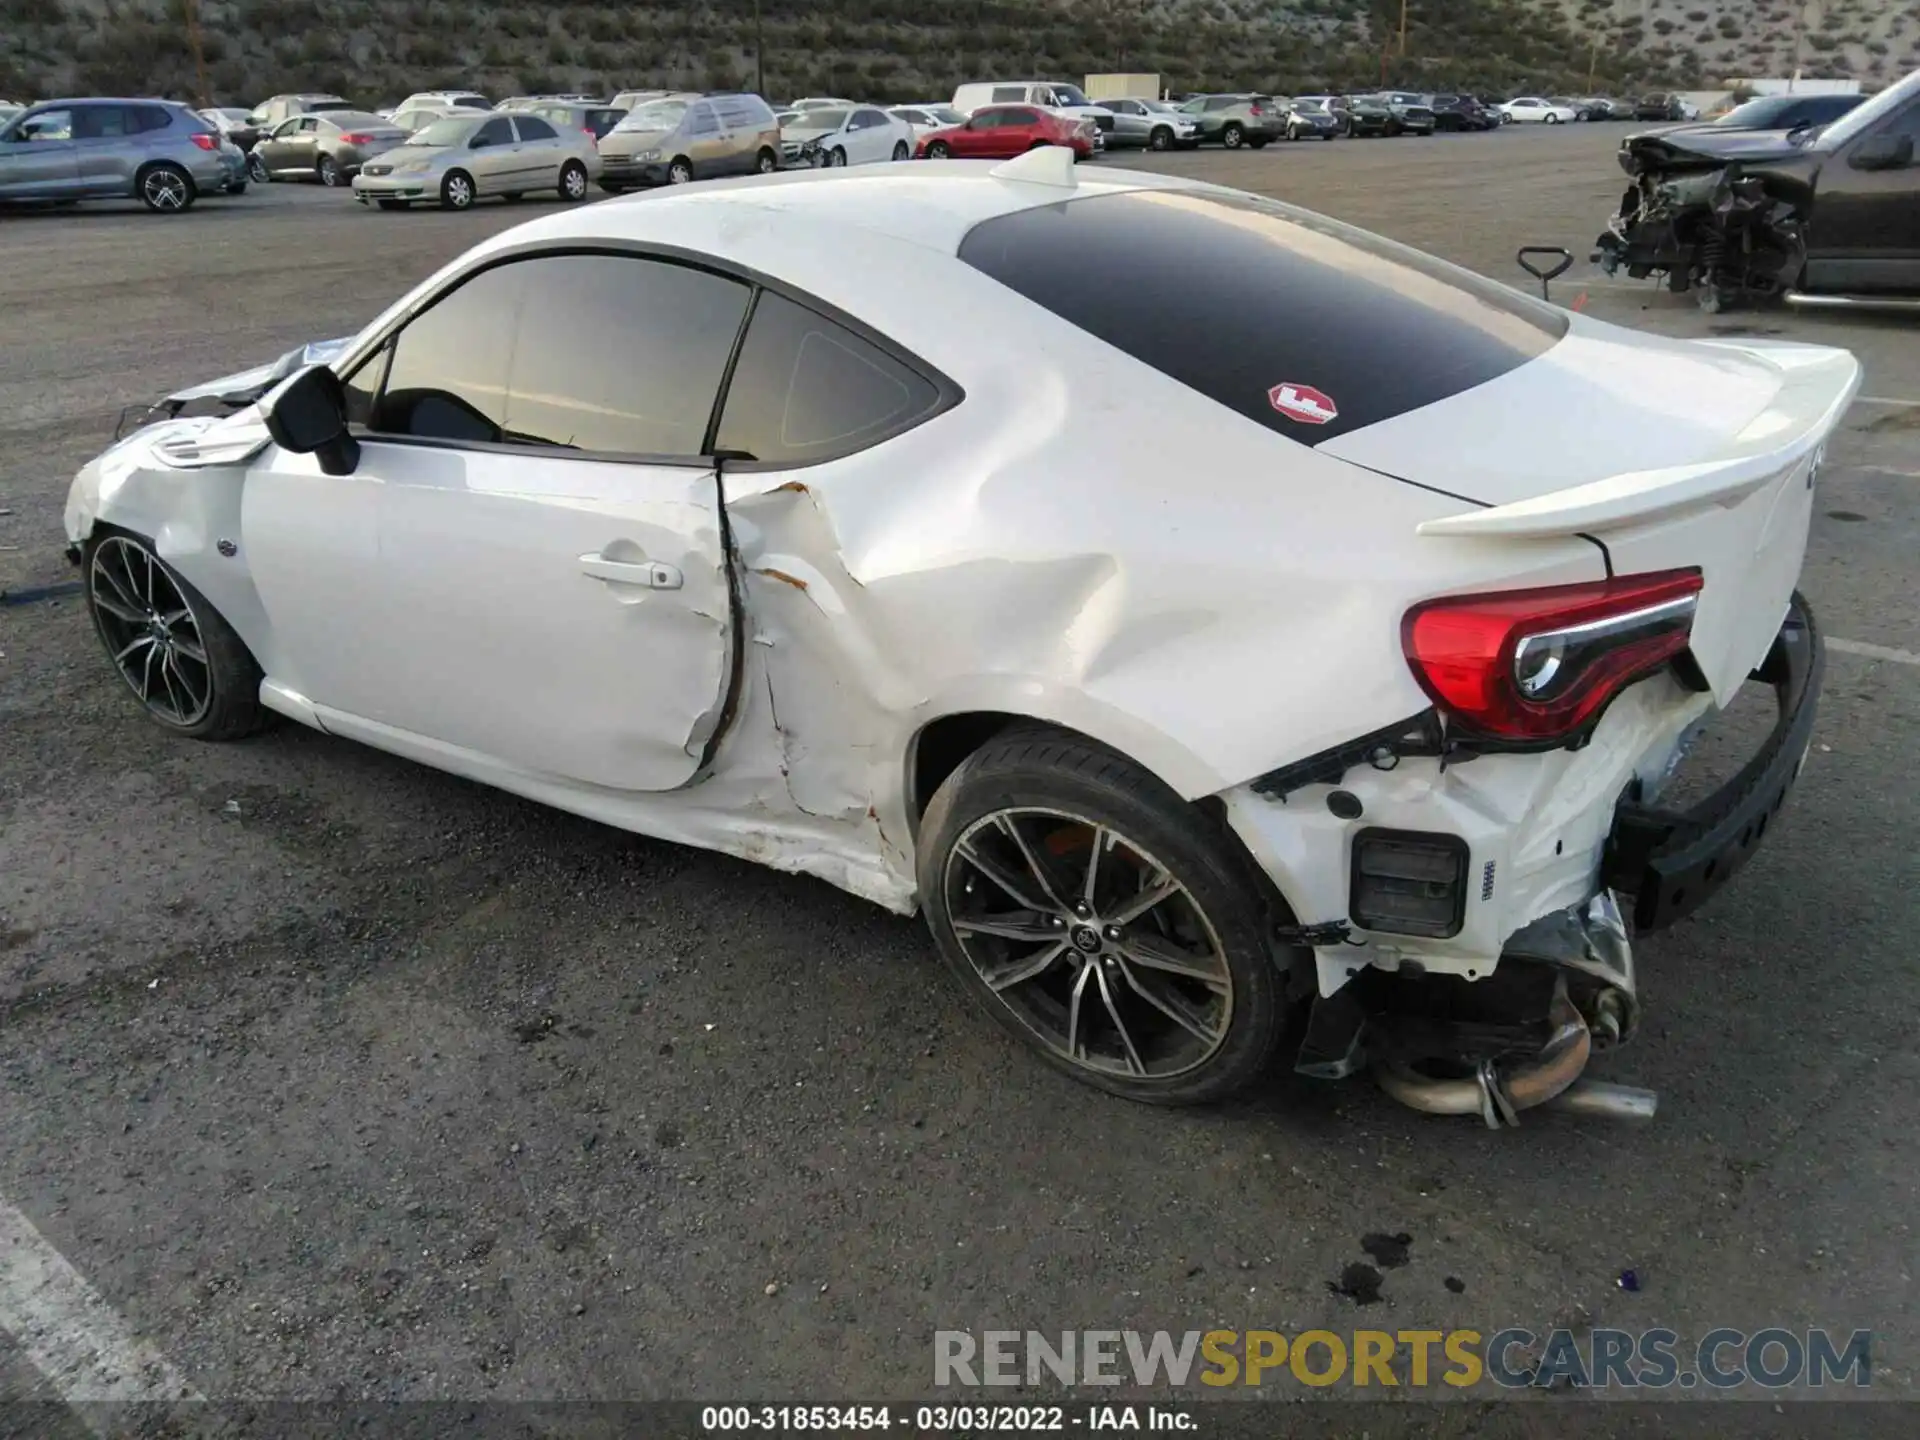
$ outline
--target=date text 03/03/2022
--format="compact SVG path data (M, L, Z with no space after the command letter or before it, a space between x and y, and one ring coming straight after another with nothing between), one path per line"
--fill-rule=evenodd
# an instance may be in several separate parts
M993 1433L1146 1431L1198 1435L1201 1420L1195 1407L1121 1403L1072 1405L767 1405L705 1406L701 1412L701 1428L708 1432L844 1432L900 1430L909 1434L980 1434Z

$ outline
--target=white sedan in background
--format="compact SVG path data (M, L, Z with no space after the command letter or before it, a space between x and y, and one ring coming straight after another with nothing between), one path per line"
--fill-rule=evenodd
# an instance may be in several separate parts
M926 923L978 1008L1060 1071L1159 1104L1216 1099L1260 1078L1303 1008L1294 1068L1333 1078L1374 1062L1392 1093L1418 1108L1508 1123L1531 1105L1646 1115L1650 1096L1581 1080L1590 1053L1630 1037L1639 1009L1626 924L1653 930L1698 908L1771 834L1809 748L1824 651L1797 587L1824 449L1861 378L1844 350L1750 338L1683 341L1617 328L1274 199L1142 172L1081 177L1069 150L1046 146L996 166L940 162L715 182L552 213L481 241L342 342L176 395L72 481L64 524L109 672L153 721L178 738L238 740L277 715L632 831L816 877ZM1773 690L1781 718L1736 779L1684 811L1660 796L1693 734L1752 679Z
M1513 122L1528 122L1554 124L1573 123L1579 119L1578 112L1572 107L1554 104L1547 100L1535 97L1524 97L1514 99L1494 108Z
M931 102L891 107L889 113L909 124L916 147L921 137L933 131L966 124L966 115L945 102Z
M824 168L908 160L913 154L916 138L911 124L882 108L871 106L833 107L824 106L796 111L791 120L781 122L783 164L809 164Z

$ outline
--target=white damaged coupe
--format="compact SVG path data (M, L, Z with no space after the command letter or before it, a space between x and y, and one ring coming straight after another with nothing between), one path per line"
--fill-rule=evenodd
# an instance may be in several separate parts
M1241 1088L1274 1059L1331 1078L1368 1066L1408 1104L1509 1125L1530 1105L1644 1116L1650 1094L1581 1077L1590 1055L1631 1035L1638 1012L1629 938L1693 911L1753 853L1803 764L1820 685L1822 644L1796 589L1824 445L1860 382L1847 352L1759 340L1679 342L1601 325L1406 248L1268 199L1148 174L1077 172L1062 151L1000 164L934 163L704 185L542 217L484 242L407 294L356 336L172 397L74 479L65 520L96 628L116 671L154 720L183 737L236 739L280 715L620 827L818 877L899 912L924 912L941 953L985 1011L1059 1069L1142 1101L1201 1102ZM1661 791L1693 735L1752 678L1776 692L1779 722L1739 776L1687 810L1661 808Z

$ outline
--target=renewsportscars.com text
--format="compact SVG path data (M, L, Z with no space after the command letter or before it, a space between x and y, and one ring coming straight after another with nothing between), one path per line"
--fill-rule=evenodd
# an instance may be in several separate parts
M1867 1386L1871 1385L1871 1331L1715 1329L1688 1346L1675 1331L1596 1328L1581 1337L1561 1328L1541 1335L1520 1327L1487 1334L1473 1330L1250 1331L939 1331L935 1333L934 1383L941 1387L1040 1385L1050 1380L1066 1386L1223 1387L1275 1384L1469 1388L1486 1383L1510 1389L1559 1385L1624 1389Z

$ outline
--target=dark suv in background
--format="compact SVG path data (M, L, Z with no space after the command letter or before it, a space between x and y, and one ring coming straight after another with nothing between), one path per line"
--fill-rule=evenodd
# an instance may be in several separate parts
M201 194L242 192L248 182L245 156L210 121L181 103L150 99L83 98L44 102L31 107L0 128L0 201L68 202L88 199L139 198L152 212L184 212Z
M1501 122L1500 116L1471 95L1459 94L1438 94L1427 97L1428 107L1433 111L1436 130L1455 132L1464 131L1486 131L1497 129Z

